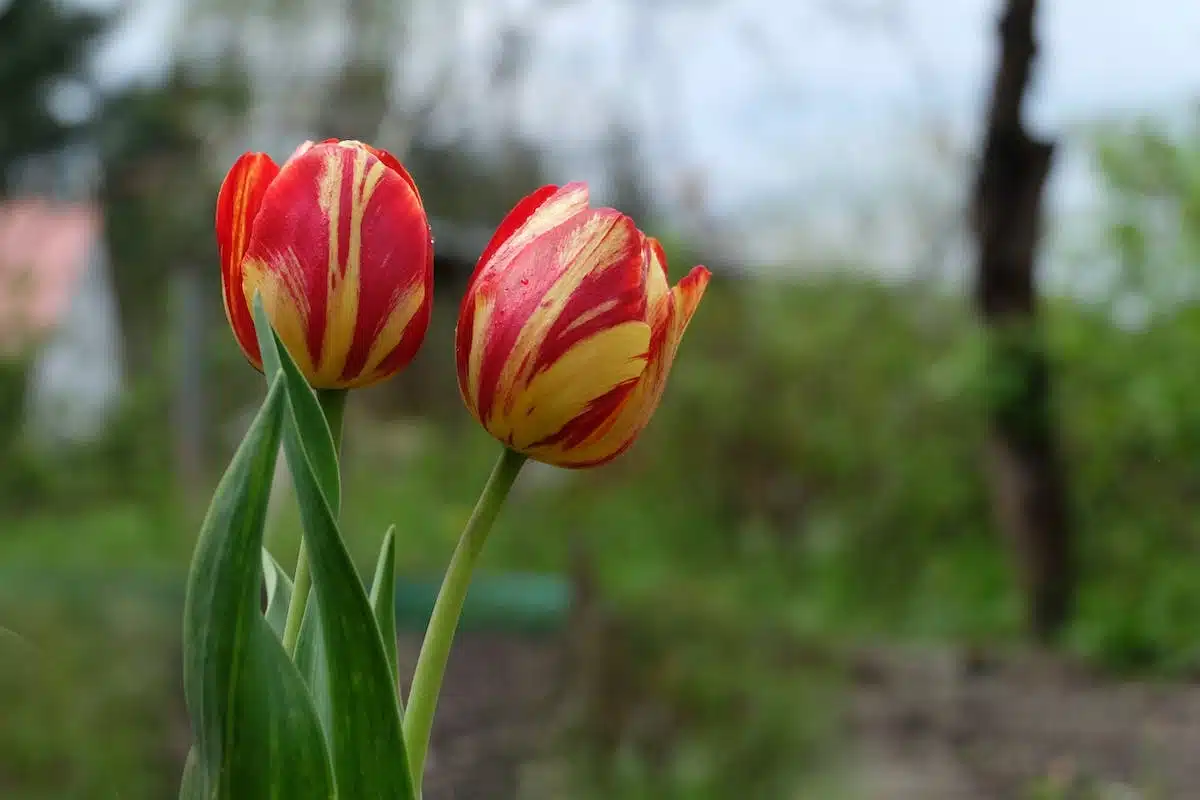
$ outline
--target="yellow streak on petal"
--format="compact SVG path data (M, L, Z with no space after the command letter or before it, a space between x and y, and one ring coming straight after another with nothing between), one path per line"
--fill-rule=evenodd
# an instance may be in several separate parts
M486 415L478 406L483 359L486 349L487 338L495 300L490 293L478 292L475 297L473 324L469 343L468 372L466 385L464 389L464 401L471 413L486 427Z
M658 243L653 238L647 238L647 248L649 263L647 274L647 311L653 313L662 299L671 289L668 283L666 265L659 260L657 249L653 245Z
M610 311L617 306L618 301L614 298L602 303L582 314L570 323L563 331L564 335L589 323L600 316Z
M380 365L399 345L412 320L422 305L425 295L425 285L419 282L404 290L398 290L393 296L389 304L390 309L383 325L374 338L364 367L360 374L365 382L374 382L375 378L374 374Z
M537 238L569 220L572 217L588 208L589 193L586 184L579 184L563 188L545 201L496 251L485 266L485 271L490 272L502 269L525 247Z
M667 326L660 349L650 354L646 368L637 385L618 409L606 420L598 425L587 439L575 447L565 450L560 447L547 448L546 458L560 464L587 464L606 458L639 434L649 421L661 401L671 368L684 334L707 285L703 283L692 291L685 291L682 286L675 286L660 298L650 315L654 327Z
M387 168L382 162L372 159L367 150L354 148L351 191L349 239L346 253L339 253L339 230L342 184L348 178L343 173L343 160L335 149L326 158L325 170L319 186L318 201L328 220L329 255L327 281L326 320L320 362L315 380L327 385L339 382L357 331L361 281L362 224L366 209Z
M520 248L536 238L558 226L588 207L589 194L586 185L580 184L574 187L567 187L549 198L537 209L517 232L506 241L505 245Z
M644 322L631 321L603 330L573 346L548 368L535 376L524 391L514 398L511 411L493 420L492 434L511 442L514 448L524 449L558 432L587 409L591 403L621 385L637 379L645 369L651 330Z
M243 291L248 305L252 304L255 289L262 295L264 309L280 338L304 375L311 380L315 372L312 356L308 349L307 334L310 309L302 281L302 267L294 253L290 251L274 256L270 266L250 257L244 261L243 278Z
M491 428L488 423L492 414L510 412L515 398L527 391L538 361L537 354L544 345L548 334L586 278L594 274L600 274L619 265L618 257L633 229L631 225L618 222L611 218L597 217L580 227L563 245L556 259L567 266L544 297L538 308L524 324L498 378L499 395L508 397L502 408L494 404L492 409L481 409L485 426Z

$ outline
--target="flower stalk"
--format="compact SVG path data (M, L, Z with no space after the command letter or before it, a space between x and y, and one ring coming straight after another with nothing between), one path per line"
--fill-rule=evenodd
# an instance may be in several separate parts
M415 786L420 785L439 693L452 644L475 567L488 535L527 457L506 447L496 463L458 542L439 591L417 662L404 721L404 733Z

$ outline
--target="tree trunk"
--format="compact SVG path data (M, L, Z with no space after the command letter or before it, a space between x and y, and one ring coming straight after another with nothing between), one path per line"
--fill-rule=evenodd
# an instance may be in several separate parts
M1000 52L986 123L984 145L974 190L972 221L978 252L976 302L991 343L989 367L994 389L989 395L988 471L997 523L1012 545L1028 602L1028 622L1032 635L1043 641L1054 638L1068 618L1074 589L1071 521L1051 399L1051 377L1038 323L1034 268L1040 235L1043 190L1052 159L1053 143L1032 138L1023 127L1021 109L1036 52L1034 29L1036 0L1008 0L999 25Z

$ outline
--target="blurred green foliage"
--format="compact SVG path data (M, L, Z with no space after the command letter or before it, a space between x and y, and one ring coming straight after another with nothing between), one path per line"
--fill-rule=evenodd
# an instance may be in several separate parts
M177 613L164 613L156 598L144 596L137 588L113 583L85 596L31 592L17 604L8 592L0 601L0 615L15 622L29 647L9 647L0 642L0 699L6 711L0 729L0 788L4 796L24 800L86 800L99 797L162 798L172 794L183 754L175 751L188 743L186 719L176 698L179 667L170 643L177 639Z
M188 542L178 526L135 503L110 502L79 513L46 509L17 518L6 517L0 565L0 621L19 636L20 648L0 640L0 703L5 710L0 726L0 794L21 800L87 800L98 797L162 798L173 793L189 739L179 688L178 629L182 599L177 565ZM167 572L155 571L162 564L172 565Z
M106 505L115 497L124 502L138 502L150 509L160 509L175 502L170 462L168 421L161 412L163 387L142 382L127 395L103 434L94 440L48 449L38 442L30 441L19 419L9 428L0 420L0 433L6 440L0 444L0 518L34 517L47 509L63 512L76 512ZM4 368L0 365L0 392L4 392Z
M962 301L919 288L889 289L846 278L800 284L716 282L687 335L660 413L632 453L605 469L579 473L531 471L488 545L484 568L565 572L573 544L582 544L592 560L605 609L618 620L630 670L623 685L642 700L605 767L625 796L692 797L723 796L734 776L756 775L764 793L804 772L831 718L829 664L795 654L833 652L866 638L1016 644L1020 633L1019 601L1003 547L993 534L979 460L987 382L981 380L982 346ZM1084 558L1081 606L1068 640L1075 652L1108 667L1178 673L1200 666L1195 633L1200 534L1191 503L1200 488L1194 453L1200 441L1200 378L1187 366L1200 344L1200 309L1163 315L1141 332L1118 329L1102 312L1059 301L1046 309L1046 337L1059 378L1058 398ZM365 570L387 524L397 523L402 574L440 572L495 454L495 445L466 418L356 419L353 407L347 435L346 533ZM109 499L88 513L45 512L6 523L0 562L20 569L85 563L95 570L185 564L191 528L184 520ZM273 545L287 564L296 528L284 507ZM174 639L165 635L141 656L157 664L174 658ZM120 785L123 771L90 773L95 788ZM452 366L435 378L453 398ZM19 630L21 602L2 607ZM63 738L61 759L85 746ZM169 691L144 698L154 704L175 702ZM92 680L96 692L116 690ZM178 609L158 609L170 621Z
M1094 135L1098 167L1107 184L1107 249L1118 261L1119 290L1146 296L1153 306L1167 306L1195 296L1199 274L1194 267L1200 251L1200 109L1196 109L1177 130L1144 118L1101 127Z
M0 458L7 459L11 457L18 445L18 441L25 417L26 405L26 397L29 375L29 364L26 358L0 358Z

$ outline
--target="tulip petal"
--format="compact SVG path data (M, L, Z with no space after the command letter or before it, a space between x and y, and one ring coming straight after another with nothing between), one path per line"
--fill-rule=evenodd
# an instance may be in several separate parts
M559 191L559 187L554 185L547 185L537 190L521 200L505 217L483 251L477 263L482 266L489 262L497 249L523 226L530 216L550 197Z
M248 298L257 289L279 335L312 384L320 388L353 388L368 385L391 373L383 369L412 356L424 335L430 299L426 286L432 282L431 245L424 211L411 179L374 155L372 149L355 142L326 142L312 146L284 165L262 202L273 213L264 213L255 228L245 260L244 291Z
M396 157L386 150L374 147L368 144L360 143L366 149L377 158L408 183L417 201L423 205L419 191L415 181L407 170Z
M506 248L507 261L498 264L494 258L499 249L524 226L535 212L562 191L559 186L549 185L540 188L521 200L505 217L480 256L462 301L456 331L456 350L459 386L466 404L475 414L483 350L471 344L481 341L477 334L489 325L490 315L486 302L481 310L477 311L477 298L494 289L487 289L496 274L501 274L513 256L512 247ZM587 187L581 184L569 184L567 194L574 199L574 207L579 213L587 209ZM580 192L582 188L582 203L579 202Z
M299 145L288 158L287 161L295 160L317 144L316 142L310 140L306 140ZM326 142L332 141L334 140L326 140Z
M703 266L696 266L689 273L672 291L679 312L677 323L679 327L676 337L675 345L677 348L679 342L687 328L703 296L711 277L711 272Z
M660 242L656 238L646 237L647 256L649 263L647 275L647 307L651 310L657 309L662 297L670 291L669 276L667 270L667 262L664 250Z
M574 182L550 192L551 187L544 187L531 195L515 208L504 221L481 258L472 283L490 278L496 274L504 272L515 258L540 236L555 231L574 217L588 210L588 189L585 183ZM498 238L507 232L503 239Z
M511 425L507 438L511 446L536 456L534 446L560 436L569 425L601 398L613 402L634 388L646 367L651 330L645 323L631 321L605 329L576 344L530 380L524 390L513 398L513 407L503 420Z
M639 233L631 220L608 208L580 214L547 232L537 247L518 252L509 268L477 283L474 299L460 323L460 336L467 334L469 349L462 392L469 408L493 435L515 446L527 446L558 433L572 417L563 415L568 408L579 414L589 404L637 377L644 368L650 329L645 323L644 261ZM585 362L591 365L585 378L573 386L569 397L551 397L546 390ZM555 371L556 364L564 359L567 366Z
M647 424L660 403L678 347L711 277L706 267L697 266L667 294L661 297L651 319L652 332L647 365L637 384L618 407L603 421L594 421L585 429L588 433L584 440L571 439L550 443L557 447L557 453L548 448L542 458L563 467L590 467L605 463L628 449Z
M434 250L431 244L427 251L424 279L420 283L420 303L413 314L409 317L399 344L383 357L382 361L374 368L375 379L370 379L362 385L367 385L392 375L409 363L415 356L422 344L431 319L432 307L431 289L433 284ZM393 316L398 318L407 312L397 305L397 310L393 312ZM391 334L386 332L379 338L384 341L391 341ZM412 296L419 296L414 285ZM368 365L374 363L373 356L368 359Z
M242 284L241 267L251 239L252 228L268 188L280 170L268 155L261 153L246 153L236 161L224 180L217 197L215 226L222 272L223 300L227 317L244 351L257 368L262 368L249 304L240 289Z

